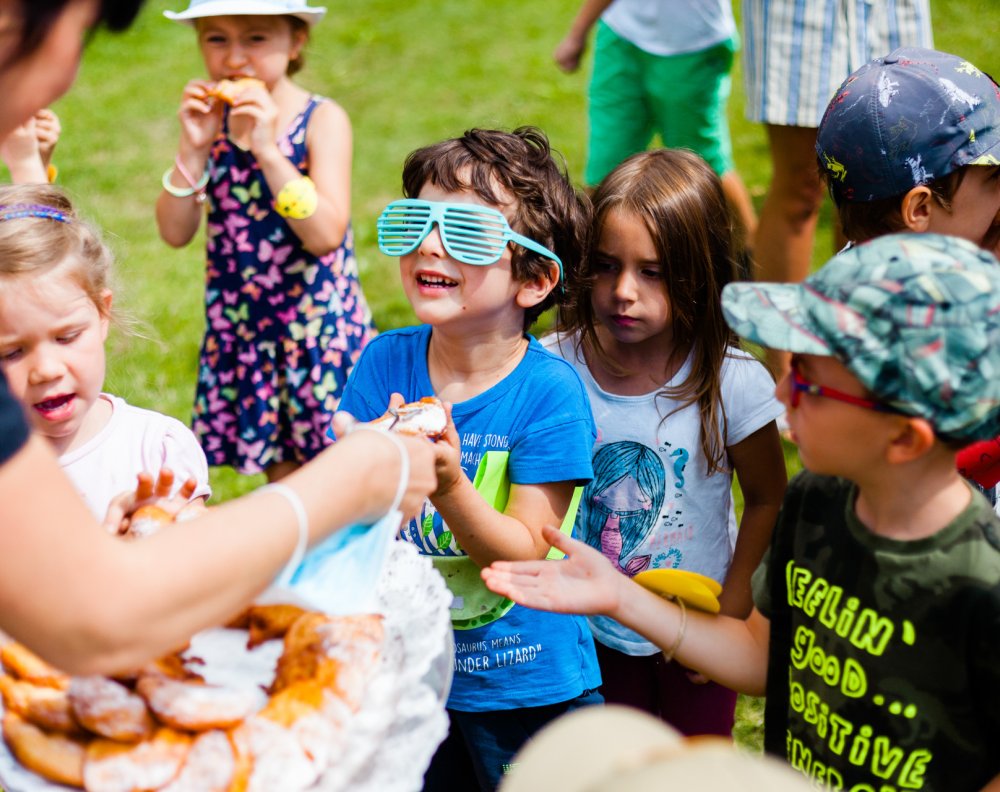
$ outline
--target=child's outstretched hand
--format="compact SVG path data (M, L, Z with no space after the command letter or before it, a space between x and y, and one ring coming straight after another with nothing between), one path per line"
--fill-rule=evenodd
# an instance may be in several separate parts
M184 89L178 115L181 127L182 141L193 150L207 152L221 129L222 121L223 102L212 99L209 93L212 83L196 79L188 82Z
M112 534L124 534L128 531L132 514L141 506L154 504L175 517L183 510L187 511L191 506L190 499L197 488L197 481L193 478L189 478L182 483L175 495L171 495L176 477L170 468L162 468L154 481L152 474L145 472L138 473L136 489L122 493L114 498L110 504L103 525Z
M622 587L629 584L629 579L613 568L600 552L586 544L568 537L555 527L548 525L542 529L543 538L568 556L562 560L521 561L517 562L497 561L481 570L481 577L489 589L527 607L557 612L593 615L611 613L619 607Z

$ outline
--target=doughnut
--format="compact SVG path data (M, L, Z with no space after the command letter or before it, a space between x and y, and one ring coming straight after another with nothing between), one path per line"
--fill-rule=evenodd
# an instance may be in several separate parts
M208 96L219 99L229 104L233 104L245 90L255 87L266 87L264 82L258 79L246 77L234 80L224 79L218 82L213 88L208 91Z
M334 682L335 691L352 709L357 710L360 706L372 676L378 667L384 635L382 616L375 614L363 614L336 618L319 627L318 631L323 640L323 651L328 658L338 664L338 670Z
M257 713L258 717L265 718L285 727L290 727L302 718L317 714L323 706L327 688L315 680L309 679L293 683L271 696L264 708Z
M294 622L307 611L303 608L288 604L252 605L247 611L247 619L246 628L249 634L247 645L248 650L254 648L269 640L283 637Z
M0 650L0 664L12 675L18 679L36 684L65 690L69 685L69 676L53 667L34 654L20 643L12 642L4 645Z
M83 727L97 735L116 741L133 743L147 738L155 732L155 725L143 698L116 681L102 676L73 677L68 694L74 717Z
M320 634L321 629L330 622L330 618L321 613L307 612L298 618L286 632L284 640L284 650L276 665L275 679L268 692L273 695L298 682L312 680L326 687L333 688L340 665L339 661L330 657L326 650L324 637Z
M6 709L14 712L35 725L48 730L66 733L78 733L80 728L72 713L70 702L66 691L55 688L37 685L4 675L0 679L0 692Z
M161 792L226 792L231 789L237 769L237 763L233 745L227 733L219 730L212 730L201 733L195 737L179 774L166 786L161 788Z
M48 733L23 719L14 712L9 711L4 714L2 724L3 737L11 752L21 765L51 781L82 788L84 780L85 744L82 739L59 733Z
M156 790L172 781L178 774L190 750L193 737L167 728L160 728L150 739L134 744L127 744L99 738L94 740L87 746L83 767L83 784L87 792L134 792L138 790Z
M435 397L424 397L418 401L404 404L388 414L372 422L371 425L407 435L424 436L436 441L444 432L447 425L447 417L442 402Z
M138 680L136 688L158 720L176 729L192 731L203 731L211 729L225 729L234 726L260 707L263 698L255 691L208 684L192 680L184 681L156 675L146 675Z
M239 754L251 756L252 763L246 785L246 792L298 792L312 786L319 777L319 770L293 732L268 719L251 716L233 731L233 739Z
M128 538L139 538L151 535L174 521L174 516L160 506L153 504L148 504L140 507L131 515L127 530L122 536Z

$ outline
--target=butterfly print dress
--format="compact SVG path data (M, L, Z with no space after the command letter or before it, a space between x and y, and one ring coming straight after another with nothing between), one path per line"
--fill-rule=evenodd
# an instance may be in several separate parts
M367 341L374 335L371 314L359 282L350 226L340 248L320 258L306 251L285 220L273 208L273 196L252 154L237 147L222 133L213 146L210 160L209 207L207 230L206 329L201 349L193 427L211 465L231 465L242 473L258 473L281 461L304 462L318 454L328 442L326 433L350 370ZM302 113L293 121L278 147L304 174L307 169L306 129L313 110L324 99L312 96Z

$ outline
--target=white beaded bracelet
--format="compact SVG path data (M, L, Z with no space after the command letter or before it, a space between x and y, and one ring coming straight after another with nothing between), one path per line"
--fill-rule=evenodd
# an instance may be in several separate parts
M298 524L298 537L296 546L290 558L274 581L277 585L287 585L291 580L292 576L302 561L308 546L309 536L309 526L307 513L300 496L289 486L279 483L269 483L256 490L254 494L264 494L271 492L283 496L295 513Z

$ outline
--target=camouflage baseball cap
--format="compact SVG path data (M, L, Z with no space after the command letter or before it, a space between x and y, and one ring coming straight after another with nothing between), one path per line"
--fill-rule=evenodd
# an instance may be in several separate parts
M966 164L1000 165L1000 89L992 78L967 61L950 54L922 48L900 48L867 64L848 77L829 104L817 132L816 153L838 201L863 202L905 194L911 188L945 176Z
M726 286L722 296L725 319L737 334L764 346L795 353L832 356L842 362L877 399L899 411L927 419L942 437L961 442L1000 436L1000 262L991 254L963 239L935 234L899 234L880 237L839 254L800 284L734 282Z

